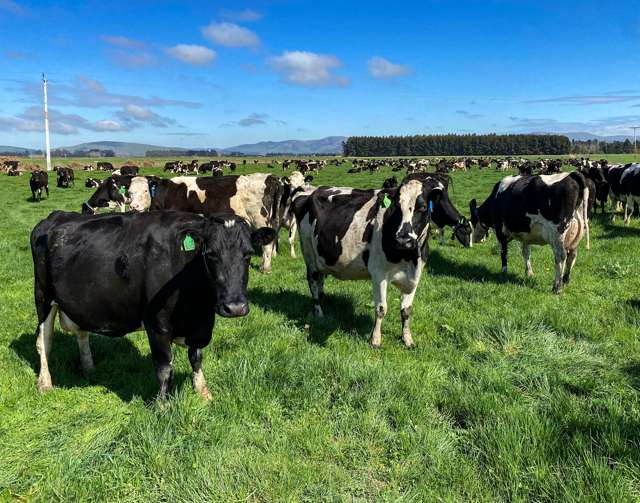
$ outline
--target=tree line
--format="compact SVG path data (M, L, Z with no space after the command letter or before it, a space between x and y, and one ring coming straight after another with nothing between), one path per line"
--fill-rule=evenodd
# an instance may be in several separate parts
M572 143L572 153L581 154L629 154L634 153L634 147L633 142L628 139L621 141L605 142L594 139L585 141L574 140Z
M343 144L343 155L348 157L367 156L464 156L471 155L482 156L505 155L561 155L570 153L572 145L568 137L561 135L546 135L524 134L502 135L493 134L481 135L472 134L464 135L449 134L441 135L389 136L382 137L372 136L359 136L349 137Z

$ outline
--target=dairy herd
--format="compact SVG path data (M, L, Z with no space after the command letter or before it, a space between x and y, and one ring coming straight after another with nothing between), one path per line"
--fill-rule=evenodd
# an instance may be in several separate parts
M100 182L78 213L55 211L35 227L30 237L35 273L35 298L38 321L36 346L40 357L39 390L52 388L49 362L55 317L63 328L77 335L83 369L90 372L94 365L87 333L118 337L142 328L147 334L162 398L170 391L172 380L172 344L187 346L194 390L207 400L211 397L202 370L202 349L210 342L216 314L227 317L247 316L250 308L247 293L248 273L253 247L262 247L261 272L270 273L280 229L289 228L290 254L295 255L294 239L298 232L314 314L323 317L324 286L327 275L342 280L370 280L373 289L374 319L370 342L376 348L382 344L381 326L388 309L388 286L393 285L400 293L401 338L406 348L414 345L410 326L413 300L429 255L429 237L433 227L444 241L444 227L452 228L452 237L469 249L493 231L499 244L503 272L507 271L508 243L513 240L521 242L526 275L533 275L530 254L531 245L549 245L553 251L555 270L552 292L559 293L570 281L582 238L589 240L589 215L596 202L610 201L613 215L619 202L624 205L625 223L629 223L635 204L640 202L640 164L617 166L584 163L571 172L509 175L500 180L483 200L470 200L468 218L454 206L448 196L450 176L442 170L426 171L425 162L415 161L417 167L401 179L392 176L380 189L314 186L312 175L297 169L282 178L273 174L159 177L117 172ZM40 197L47 179L33 184L34 199ZM355 167L370 166L371 160L356 162ZM101 208L121 210L115 213L100 213ZM31 179L37 181L42 174L34 173Z

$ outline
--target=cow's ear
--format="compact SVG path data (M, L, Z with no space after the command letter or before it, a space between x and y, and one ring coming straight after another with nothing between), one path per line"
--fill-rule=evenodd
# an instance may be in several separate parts
M182 251L185 252L195 251L197 252L201 250L204 242L200 229L193 227L182 228L177 237L181 252Z
M287 177L282 177L281 180L282 183L286 185L290 185L290 179Z
M253 246L262 246L266 245L270 243L275 239L276 233L274 229L266 227L262 227L251 233L251 242Z
M433 204L432 205L432 206L436 205L439 202L443 195L443 191L439 188L435 188L428 192L427 201Z
M470 208L472 215L474 212L477 208L477 202L475 198L470 201Z
M312 175L309 175L304 178L304 182L308 184L312 182L314 178Z

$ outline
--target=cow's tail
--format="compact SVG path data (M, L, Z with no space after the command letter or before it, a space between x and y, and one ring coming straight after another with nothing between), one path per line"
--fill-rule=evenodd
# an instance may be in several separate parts
M586 249L590 250L590 234L588 214L589 188L583 174L579 172L573 172L569 175L578 185L578 199L576 202L576 206L575 211L579 212L581 217L582 217L584 230L586 239Z

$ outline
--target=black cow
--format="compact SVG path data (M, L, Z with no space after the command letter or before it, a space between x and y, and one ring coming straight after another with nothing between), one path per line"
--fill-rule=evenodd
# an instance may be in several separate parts
M513 238L521 241L526 273L530 277L533 273L530 261L530 244L551 245L555 256L556 271L553 292L559 294L563 286L569 282L571 271L575 262L579 243L585 233L588 240L588 229L587 206L589 195L583 175L577 172L550 175L532 176L508 176L495 185L490 195L479 208L474 198L470 203L471 217L474 228L473 241L478 242L484 239L490 229L494 230L501 247L502 272L506 273L508 244Z
M36 226L30 235L35 277L35 300L38 322L36 347L40 356L39 391L52 388L49 363L55 317L58 312L62 328L77 335L83 369L87 372L94 368L88 337L88 332L118 338L143 327L147 333L160 387L160 397L165 398L170 389L173 375L171 343L187 345L194 389L206 399L211 399L201 367L202 349L211 341L215 312L226 317L245 316L249 310L246 293L252 244L261 245L275 238L274 230L263 228L251 233L247 224L232 215L204 217L190 213L168 211L142 214L84 216L75 213L55 212Z
M42 197L42 191L45 190L48 198L49 197L48 180L48 173L43 170L39 170L31 173L31 177L29 181L30 188L32 193L32 201L40 201Z
M131 210L137 211L174 209L208 215L216 213L231 213L243 218L255 229L262 227L278 228L278 209L282 191L282 184L276 176L257 173L252 175L238 176L198 177L177 177L170 179L151 179L143 177L133 177L128 193L131 199ZM262 272L271 272L271 260L275 246L273 243L263 247Z
M401 292L402 339L407 348L414 345L410 330L410 319L412 303L428 254L428 234L431 210L444 191L443 184L432 179L410 180L402 183L398 188L385 190L361 190L349 188L320 187L310 194L301 193L294 197L293 207L300 232L300 241L307 269L307 279L312 296L316 315L322 316L321 302L324 292L324 280L327 274L342 279L372 279L376 318L370 342L376 348L381 344L381 323L387 311L386 297L388 284L393 283Z
M119 170L121 175L126 176L137 176L139 173L139 168L138 166L130 165L124 165Z
M57 176L57 187L62 188L68 188L72 185L75 186L75 177L73 169L68 167L56 166Z
M388 177L390 178L385 179L382 185L382 189L387 189L394 188L398 186L398 181L396 177L394 176Z
M473 232L473 228L470 221L458 211L450 200L446 191L434 207L432 215L432 222L438 228L441 245L445 245L445 227L448 226L452 227L452 240L456 239L466 248L472 247L473 241L472 236Z
M602 169L595 166L591 166L581 169L580 171L587 180L593 182L593 194L590 193L590 212L592 208L593 211L597 210L597 203L600 202L601 213L604 213L605 205L608 198L609 190L609 185L605 177Z

